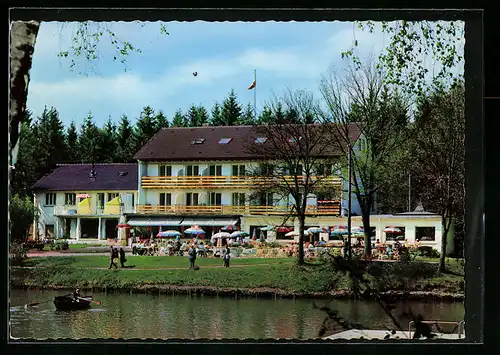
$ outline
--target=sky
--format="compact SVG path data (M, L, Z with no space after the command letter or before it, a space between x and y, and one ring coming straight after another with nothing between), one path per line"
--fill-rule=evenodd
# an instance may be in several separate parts
M358 39L360 56L378 55L388 43L388 37L379 31L374 34L360 30L351 22L210 22L197 21L193 22L164 22L169 35L161 34L159 22L115 22L108 25L118 38L131 43L143 52L128 55L126 65L112 59L117 54L106 36L99 43L100 58L91 64L82 59L77 60L78 67L72 72L70 68L70 60L58 58L57 54L68 49L77 26L73 23L42 22L35 46L28 96L27 107L38 117L45 107L55 107L66 127L72 120L79 126L90 111L99 127L110 118L117 123L124 113L133 123L138 118L143 107L150 106L157 112L161 110L171 120L176 110L181 109L184 113L192 104L205 106L209 112L215 102L221 102L233 88L240 102L244 106L254 101L254 91L248 89L254 78L254 69L257 74L257 113L273 95L282 93L288 89L304 89L312 92L316 98L320 98L319 87L321 76L331 68L346 66L340 53L351 48L354 38Z

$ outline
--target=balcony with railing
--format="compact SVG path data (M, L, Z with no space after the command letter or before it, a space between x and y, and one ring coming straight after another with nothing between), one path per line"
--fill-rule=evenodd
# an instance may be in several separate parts
M119 206L119 213L117 210L110 212L103 207L99 206L91 206L90 211L87 209L80 209L75 205L60 205L58 206L54 206L54 215L57 216L110 216L118 215L126 213L134 213L134 207L130 206Z
M195 206L177 205L161 206L163 205L146 205L136 205L136 214L192 215L283 215L294 214L293 207L289 206L258 206L248 205L244 206L224 205L213 206L199 205ZM340 216L340 201L337 205L323 206L307 206L306 215L327 215Z
M279 182L284 184L286 183L290 184L295 183L296 178L301 185L305 184L306 176L284 176L280 177L250 176L142 176L141 185L143 189L203 189L232 188L237 189L241 188L250 189L262 186L274 185ZM324 187L340 188L343 180L338 176L330 176L326 177L310 176L308 180Z

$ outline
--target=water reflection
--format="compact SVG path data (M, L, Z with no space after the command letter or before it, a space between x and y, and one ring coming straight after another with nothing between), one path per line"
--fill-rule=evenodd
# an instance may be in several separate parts
M12 337L21 338L51 339L64 338L126 338L154 338L158 339L179 338L187 339L200 338L212 339L231 338L243 339L248 338L291 338L302 339L315 338L325 316L323 312L313 308L311 300L277 300L249 298L237 300L221 297L193 297L186 295L179 295L109 294L94 294L94 298L102 302L100 306L86 310L70 312L56 311L53 304L49 302L25 309L24 304L46 300L60 294L52 291L32 292L13 290L11 294L10 321ZM318 306L327 305L338 310L340 315L370 328L382 329L393 328L391 321L376 304L369 302L337 300L332 301L316 300ZM464 307L462 303L413 302L407 305L401 304L401 308L410 306L415 312L419 312L429 319L460 321L464 316Z

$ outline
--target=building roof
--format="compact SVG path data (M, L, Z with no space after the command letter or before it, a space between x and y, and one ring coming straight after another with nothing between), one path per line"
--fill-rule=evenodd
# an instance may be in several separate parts
M93 164L63 164L59 165L49 173L44 176L31 187L35 190L83 191L100 190L136 190L138 186L138 168L136 163L130 164L95 164L94 168L97 173L94 180L89 179L89 174Z
M146 161L171 161L194 160L247 160L259 158L247 148L249 143L254 143L256 138L261 137L258 126L205 126L203 127L184 128L178 127L168 128L164 128L158 131L135 155L134 159ZM353 142L359 137L360 131L358 125L354 124L349 127L350 138ZM231 138L230 143L222 144L218 143L224 138ZM196 139L203 139L197 144L193 144ZM262 144L268 144L268 141ZM340 154L337 150L336 154Z

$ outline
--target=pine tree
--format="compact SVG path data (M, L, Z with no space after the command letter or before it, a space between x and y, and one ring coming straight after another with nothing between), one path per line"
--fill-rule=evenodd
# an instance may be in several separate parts
M188 126L186 117L184 115L180 109L178 109L175 113L172 122L172 127L186 127Z
M67 159L65 159L69 162L78 162L79 160L79 152L77 144L78 144L78 135L76 125L74 121L72 121L67 129L66 134Z
M162 128L166 128L169 127L169 123L166 117L162 111L160 111L155 117L157 131Z
M223 102L221 115L222 117L222 124L229 126L235 125L240 119L242 114L242 110L240 104L238 103L237 96L232 88L228 95Z
M205 107L201 105L197 107L198 125L198 126L202 126L208 123L209 123L209 116L207 111Z
M276 106L276 108L274 112L272 113L274 122L278 123L282 123L281 124L286 122L286 115L283 109L282 105L279 101Z
M193 103L188 110L186 116L187 122L189 127L198 127L198 109Z
M223 125L223 122L222 117L220 104L217 102L216 101L212 109L211 114L210 125L213 126L218 126Z
M38 120L36 158L39 167L38 172L43 175L46 173L58 163L61 163L65 161L67 154L67 149L64 128L63 124L59 118L59 114L55 108L51 107L48 111L46 107Z
M123 115L121 118L120 125L118 129L117 136L118 149L117 160L118 162L122 162L124 163L130 161L135 153L134 138L134 132L129 120L127 116Z
M100 130L100 150L97 158L99 162L112 163L118 161L119 157L118 158L119 145L117 141L117 137L116 126L110 118Z
M137 122L135 128L135 147L138 151L157 131L157 124L154 112L152 108L146 105L141 113L140 117Z
M254 109L253 107L249 102L246 107L244 112L237 123L239 125L253 125L255 121L254 118Z
M80 160L85 163L98 162L99 155L101 147L100 148L101 140L101 136L99 128L95 125L93 116L91 112L89 112L88 116L85 118L80 130L80 133L78 141L78 147L80 154Z
M268 124L272 122L274 122L274 117L272 111L266 106L261 113L257 119L257 124Z

